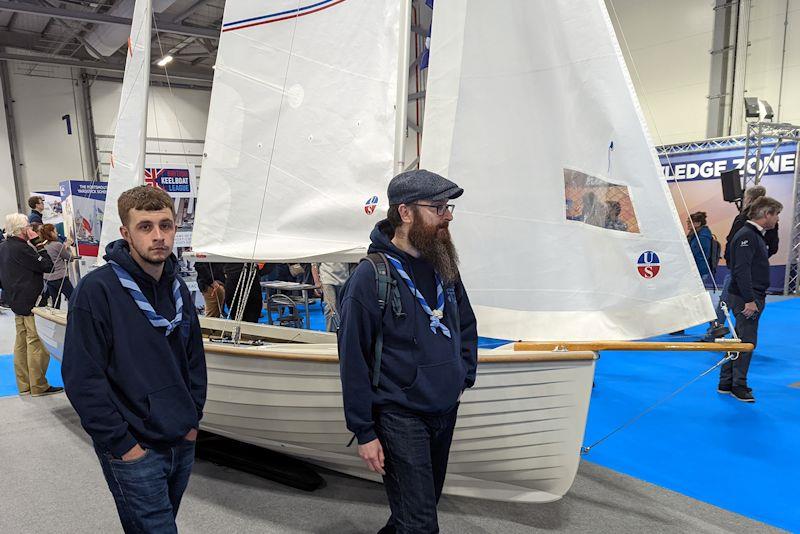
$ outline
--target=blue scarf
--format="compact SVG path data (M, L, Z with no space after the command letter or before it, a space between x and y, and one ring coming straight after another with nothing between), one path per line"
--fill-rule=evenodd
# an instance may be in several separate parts
M418 290L410 277L404 269L401 262L395 258L387 254L386 256L406 283L410 291L416 298L423 309L429 317L431 330L435 335L439 328L447 338L451 338L451 334L449 330L441 321L444 316L444 311L445 303L443 286L439 274L435 273L437 299L437 308L432 310L419 290Z
M173 297L175 301L176 314L174 319L170 321L157 314L142 292L138 285L127 271L114 261L109 261L121 284L129 293L138 307L144 314L154 328L165 327L166 329L165 336L169 336L172 331L179 325L182 315L183 302L180 290L180 285L177 276L173 283Z

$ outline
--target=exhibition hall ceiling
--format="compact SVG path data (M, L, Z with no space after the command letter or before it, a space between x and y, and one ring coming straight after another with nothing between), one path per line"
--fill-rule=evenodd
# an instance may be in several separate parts
M18 59L29 55L31 62L54 65L75 66L109 76L120 76L124 66L132 9L135 0L0 0L0 59ZM155 15L151 54L154 74L159 71L158 61L169 54L173 59L168 67L170 76L180 83L210 84L225 0L153 0Z

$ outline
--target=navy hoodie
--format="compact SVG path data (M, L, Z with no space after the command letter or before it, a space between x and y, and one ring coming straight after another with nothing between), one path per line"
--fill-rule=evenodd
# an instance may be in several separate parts
M66 393L81 420L82 425L99 449L119 458L138 443L145 448L162 448L178 444L190 430L198 427L206 397L206 367L200 327L193 301L185 283L178 277L183 303L182 322L166 337L164 327L154 328L123 286L111 266L107 264L87 274L78 285L70 302L62 369ZM128 244L122 239L107 245L105 259L115 261L132 276L149 302L160 316L170 319L176 316L172 292L173 282L178 274L177 261L172 255L165 263L164 272L158 281L143 271L130 255Z
M729 292L739 296L746 302L753 302L756 298L764 299L770 284L770 271L768 246L762 233L754 226L748 222L735 234L730 243L731 268L732 276Z
M348 429L355 434L360 445L376 439L373 416L375 411L394 409L415 413L434 415L447 413L454 408L462 391L474 384L477 364L477 323L465 290L460 281L446 288L444 323L453 335L450 340L437 329L437 334L431 333L429 317L390 263L390 270L398 285L404 314L396 318L389 303L381 317L374 270L370 262L361 262L343 288L340 307L341 325L338 334L338 345L345 414ZM400 260L406 271L425 296L425 287L434 288L432 267L427 274L428 280L416 279L413 265L425 260L414 259L398 249L390 242L393 232L387 220L378 223L370 236L372 243L368 252L384 252ZM372 371L375 341L381 322L384 341L378 389L372 388ZM434 304L433 296L426 296L428 304ZM455 325L456 305L460 323Z

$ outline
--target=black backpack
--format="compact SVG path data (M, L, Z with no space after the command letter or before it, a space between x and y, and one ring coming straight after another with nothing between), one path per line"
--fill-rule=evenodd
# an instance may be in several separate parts
M710 256L708 260L712 275L716 273L720 260L722 256L722 247L716 236L712 234L712 237L710 251Z
M392 277L388 261L384 253L371 253L360 260L369 262L374 269L379 308L381 313L381 318L384 316L387 304L391 302L392 311L395 317L403 317L404 313L396 280ZM382 320L380 321L378 334L375 341L372 386L377 389L380 377L380 368L383 344Z

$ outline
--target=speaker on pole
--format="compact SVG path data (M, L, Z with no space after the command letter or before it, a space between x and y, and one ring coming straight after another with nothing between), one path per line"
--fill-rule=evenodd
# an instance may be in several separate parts
M736 202L741 200L743 196L743 192L741 180L741 171L737 169L723 171L720 176L722 187L723 197L726 202Z

